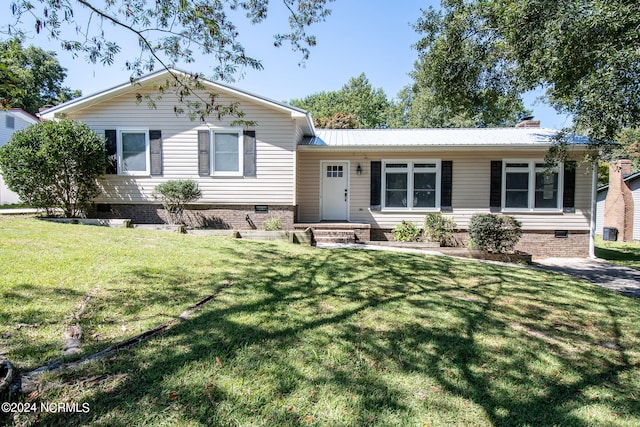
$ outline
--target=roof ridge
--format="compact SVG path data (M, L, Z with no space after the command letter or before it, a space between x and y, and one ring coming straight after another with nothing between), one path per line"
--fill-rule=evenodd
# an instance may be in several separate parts
M39 116L75 105L106 94L127 88L138 82L142 83L165 74L177 73L178 74L193 76L198 76L199 80L207 84L221 87L227 90L247 97L252 98L290 110L303 114L310 114L308 111L295 106L260 95L239 88L226 83L212 80L200 73L189 72L175 67L170 67L151 72L120 84L76 98L49 108L40 112Z

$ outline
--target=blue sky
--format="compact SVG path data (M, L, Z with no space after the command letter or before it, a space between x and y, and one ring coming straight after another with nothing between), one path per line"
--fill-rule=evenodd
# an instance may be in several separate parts
M245 70L244 77L233 83L236 87L280 101L286 101L322 91L337 90L351 78L364 72L374 87L383 89L389 98L395 97L402 87L411 82L409 75L418 54L412 46L420 37L410 26L420 15L420 9L430 6L439 7L439 1L398 0L392 3L387 0L337 0L331 4L332 13L324 23L317 24L311 31L317 38L318 45L311 49L311 56L302 68L298 64L302 56L285 45L280 48L273 47L273 34L287 30L286 14L279 1L272 1L267 21L258 25L250 25L244 18L234 21L239 27L240 38L249 56L260 59L264 67L261 71ZM75 58L60 49L58 42L52 42L42 35L29 34L23 44L32 44L57 52L59 61L69 71L65 84L87 95L129 81L129 72L124 69L124 61L138 55L136 39L113 26L112 36L124 49L111 67L86 63L82 58ZM560 128L569 124L565 116L557 115L553 109L536 99L539 93L530 93L525 98L525 103L542 122L543 127ZM211 75L211 66L206 57L200 57L192 64L178 64L179 68ZM11 14L8 3L0 7L0 25L4 25ZM23 27L32 27L30 22ZM75 15L81 18L82 13Z

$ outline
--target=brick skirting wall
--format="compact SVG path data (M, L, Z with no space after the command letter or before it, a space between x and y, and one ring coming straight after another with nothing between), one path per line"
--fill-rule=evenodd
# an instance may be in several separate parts
M259 211L255 206L237 205L188 205L184 213L184 220L187 226L200 228L235 229L239 230L264 229L264 221L276 217L280 219L284 230L294 230L296 207L279 205L261 205L267 207L267 212ZM95 218L108 219L118 219L122 218L131 219L134 224L159 224L166 223L166 216L162 205L154 204L97 204L90 215Z
M589 257L589 231L568 231L567 237L555 237L555 231L529 231L523 230L523 234L521 239L515 249L524 252L528 253L535 257ZM392 229L387 229L371 228L371 239L381 241L394 241ZM461 246L468 246L469 234L466 232L456 232L455 237Z

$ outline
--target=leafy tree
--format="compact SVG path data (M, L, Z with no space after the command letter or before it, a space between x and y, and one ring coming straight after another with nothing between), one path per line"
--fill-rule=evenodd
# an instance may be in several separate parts
M386 127L385 117L389 104L385 93L382 88L374 89L365 74L363 73L356 77L351 78L348 83L343 86L340 92L341 97L344 99L345 112L355 116L360 128L382 128Z
M3 107L21 108L35 115L41 106L58 104L79 96L82 93L63 86L63 82L66 76L66 70L58 63L55 53L32 46L24 48L19 39L14 38L6 41L0 41L0 101Z
M617 143L607 155L602 157L607 161L600 160L598 164L598 185L601 186L609 183L609 165L608 161L621 158L630 159L632 163L633 170L637 172L640 171L640 129L633 129L629 128L620 132Z
M69 120L41 122L14 133L9 142L0 148L0 168L8 188L17 193L23 201L33 206L48 209L60 207L65 217L75 217L80 215L100 192L96 179L105 172L108 163L104 139L98 136L85 124Z
M640 128L627 128L620 132L617 141L619 145L614 151L612 157L619 158L626 158L632 160L633 164L633 170L640 171Z
M291 104L311 112L316 126L322 128L334 127L341 128L384 128L388 126L386 120L391 105L382 88L374 89L363 72L357 77L352 77L339 91L323 92L310 95L302 99L294 99L290 101Z
M5 34L23 34L26 28L35 28L36 32L60 42L62 48L76 55L84 55L87 62L111 65L118 61L132 72L132 80L158 68L169 69L172 65L195 62L197 53L206 55L212 66L212 79L231 81L246 68L262 69L261 62L248 54L240 42L240 34L234 22L241 12L252 25L263 22L274 5L267 0L200 0L196 1L174 0L142 1L112 0L104 2L92 0L12 0L11 9L15 22L0 29ZM285 43L291 44L293 50L302 53L302 63L309 57L310 48L316 44L316 38L306 31L311 25L324 20L331 13L328 4L334 0L282 0L283 7L288 11L288 31L274 35L274 45L279 46ZM219 113L215 96L201 96L197 90L198 74L184 80L174 74L171 84L163 84L158 89L158 96L170 89L182 99L193 99L186 109L191 116L206 116ZM128 44L140 46L140 53L134 57L119 60L121 45L112 38L114 30L130 35ZM83 22L78 22L81 12L87 12ZM154 99L148 98L149 105L155 106Z
M549 99L555 108L573 115L575 127L597 140L614 141L624 128L640 127L640 34L640 16L637 2L626 0L570 0L559 2L548 0L503 1L496 7L483 7L493 18L501 38L509 47L509 59L518 65L518 78L525 90L545 85Z
M396 128L439 128L476 127L479 121L473 117L471 113L460 107L457 111L453 111L451 107L439 104L435 101L435 97L433 93L429 91L423 90L419 92L414 92L414 87L408 86L399 91L398 100L394 100L390 109L388 121L389 127Z
M414 26L415 30L424 36L416 45L419 55L411 74L415 82L409 90L413 92L411 104L408 111L409 127L455 127L470 126L489 127L514 125L526 112L521 97L522 92L515 79L516 70L505 58L507 47L499 42L493 32L486 30L491 24L490 20L481 13L483 1L472 2L443 1L443 11L428 8Z
M337 114L347 115L345 110L344 101L339 91L330 91L328 92L321 92L307 96L301 99L294 99L289 101L290 104L306 110L310 112L314 120L314 125L320 128L326 128L326 122L332 117ZM353 126L357 128L357 123Z
M551 106L573 116L574 126L571 130L588 134L596 148L606 148L608 143L616 140L625 128L640 128L640 16L637 12L637 2L628 0L569 0L561 2L554 0L472 0L466 1L442 0L443 12L428 9L416 26L425 36L416 46L422 54L416 79L419 85L434 89L439 101L452 105L483 105L474 94L481 94L480 101L487 100L487 105L513 106L517 94L543 86ZM559 145L555 151L562 155L564 146Z
M314 125L319 128L332 129L355 129L359 127L357 119L355 115L349 114L345 114L341 112L337 112L332 116L327 118L323 117L318 118L314 118Z

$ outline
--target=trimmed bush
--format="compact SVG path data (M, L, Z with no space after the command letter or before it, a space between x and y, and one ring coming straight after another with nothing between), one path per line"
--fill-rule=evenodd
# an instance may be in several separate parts
M401 242L414 242L419 241L422 235L422 230L413 223L402 220L402 222L396 225L393 231L395 240Z
M170 180L157 185L154 189L152 194L155 199L160 199L168 216L168 220L170 224L183 224L183 213L186 204L195 201L201 197L201 192L196 181L190 180Z
M470 243L473 247L495 253L503 253L512 252L515 246L522 236L521 223L514 218L509 216L486 214L476 214L472 216L469 227Z
M424 232L425 238L429 241L436 242L443 246L455 246L454 231L456 224L453 218L448 217L438 213L430 213L425 216L424 227Z

